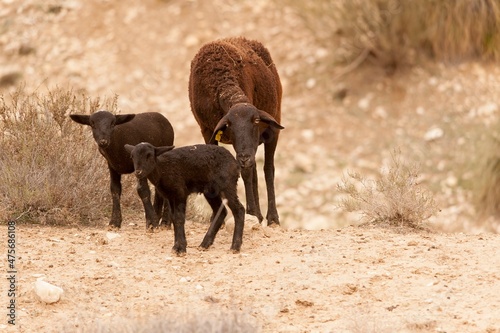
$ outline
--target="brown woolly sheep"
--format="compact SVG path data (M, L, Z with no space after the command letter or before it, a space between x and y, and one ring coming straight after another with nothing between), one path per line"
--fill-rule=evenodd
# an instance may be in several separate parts
M145 141L158 145L172 145L174 140L174 131L169 121L161 113L153 112L134 114L114 115L107 111L99 111L91 115L82 115L72 114L69 118L78 123L90 126L100 153L107 161L110 174L110 189L113 203L112 214L109 227L121 228L122 218L120 200L122 190L121 181L121 175L134 172L134 165L129 153L124 148L124 144L136 144ZM151 203L149 186L146 179L138 180L137 191L144 205L147 229L158 227L160 215L162 218L162 222L170 228L171 222L170 206L155 189L154 208Z
M125 148L130 154L134 164L136 177L140 180L147 179L155 186L166 201L170 202L172 210L174 230L174 243L173 250L179 255L185 254L187 243L185 235L185 213L188 195L192 193L203 193L213 212L209 228L200 246L201 248L206 249L213 244L216 235L227 215L227 211L223 204L222 197L226 198L234 217L235 223L231 248L232 252L239 252L241 247L244 224L245 209L239 201L237 193L237 183L239 176L239 167L237 161L227 149L211 145L197 145L181 147L176 149L172 146L156 147L148 143L141 143L134 146L125 144Z
M219 40L203 45L192 61L189 82L189 96L192 112L198 123L206 143L216 144L220 142L233 145L236 152L236 157L241 167L241 174L244 181L247 205L247 213L256 216L261 223L263 219L259 206L258 183L255 156L258 146L263 143L265 151L264 170L267 189L268 209L266 217L268 225L279 224L279 216L276 208L274 180L274 157L280 130L284 128L280 125L282 88L276 68L267 49L259 42L239 37Z

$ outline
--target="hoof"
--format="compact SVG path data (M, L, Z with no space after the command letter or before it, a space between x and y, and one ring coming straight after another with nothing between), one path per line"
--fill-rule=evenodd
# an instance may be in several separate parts
M186 249L181 249L175 247L175 245L172 249L172 252L178 256L178 257L182 257L186 256L187 252L186 254Z
M146 232L149 233L156 233L160 231L160 228L158 227L154 227L150 225L150 226L147 227Z
M273 228L278 228L280 227L280 223L279 222L271 221L272 222L268 222L267 226Z
M120 229L120 226L117 226L113 224L109 224L107 230L110 231L115 231Z

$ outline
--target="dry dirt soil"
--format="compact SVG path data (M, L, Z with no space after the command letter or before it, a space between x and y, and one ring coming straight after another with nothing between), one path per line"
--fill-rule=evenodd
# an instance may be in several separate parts
M500 250L499 223L494 219L478 220L470 186L476 174L466 168L478 163L475 143L495 124L499 114L500 70L496 64L468 62L447 65L430 63L400 68L390 75L367 62L352 71L343 70L346 63L337 63L344 40L327 40L288 1L152 1L79 1L0 0L0 89L6 94L23 81L30 90L65 86L97 97L118 94L121 112L160 111L174 123L177 146L203 142L188 106L187 87L190 60L203 43L226 36L242 35L261 41L270 49L284 86L282 133L276 159L276 192L282 227L276 228L247 224L241 254L229 253L231 235L223 229L208 252L197 248L208 225L195 221L187 221L188 254L182 258L172 254L173 234L169 229L146 234L141 210L126 209L124 227L115 234L108 234L105 220L94 227L18 225L16 229L17 306L15 327L6 323L8 281L1 282L2 332L139 332L161 327L166 332L196 331L198 325L206 328L205 332L413 332L500 332ZM389 163L391 154L397 147L405 160L422 165L421 184L433 192L440 211L429 220L426 232L359 226L359 216L336 210L337 184L348 169L374 176ZM43 304L34 295L33 284L39 278L65 289L62 299L54 304ZM0 226L2 247L7 249L7 226ZM2 272L8 271L6 258L3 254Z

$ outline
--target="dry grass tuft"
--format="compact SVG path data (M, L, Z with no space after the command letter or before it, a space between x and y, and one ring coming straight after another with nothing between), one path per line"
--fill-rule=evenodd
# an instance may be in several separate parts
M474 173L472 186L473 200L478 216L479 222L488 226L493 230L498 224L500 217L500 136L497 130L500 126L500 122L493 127L492 131L487 132L478 145L478 147L474 153L472 160L476 162L471 167Z
M102 102L84 95L78 96L72 91L57 88L44 94L36 92L28 93L22 86L9 96L0 95L0 200L2 208L0 219L4 221L24 213L22 220L46 224L60 224L65 225L93 221L103 217L103 203L108 195L108 173L104 161L96 149L92 149L94 145L91 133L81 126L74 125L68 116L71 112L90 113L103 106L113 111L117 109L117 97Z
M394 69L402 65L412 64L421 57L429 57L442 61L460 61L472 59L491 60L500 60L500 3L496 0L457 1L453 0L436 1L432 0L411 1L391 0L354 0L350 1L324 0L311 2L283 1L297 9L307 26L314 32L318 41L328 47L336 50L336 62L349 63L360 63L368 59L388 69Z
M392 165L387 169L382 171L378 179L370 180L355 172L349 172L347 177L343 177L342 181L337 187L339 191L348 197L340 201L339 208L349 212L359 211L366 222L377 223L386 223L392 226L419 229L423 227L423 223L437 211L437 207L430 192L422 188L418 181L418 168L413 165L408 166L401 160L399 152L395 151L392 155Z

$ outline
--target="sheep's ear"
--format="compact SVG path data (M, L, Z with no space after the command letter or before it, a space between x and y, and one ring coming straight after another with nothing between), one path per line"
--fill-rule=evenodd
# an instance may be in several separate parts
M131 153L132 151L135 147L135 146L129 144L125 144L124 147L127 152Z
M86 125L90 125L90 116L88 115L83 115L71 114L70 117L72 120L80 124Z
M165 153L175 148L173 147L175 146L163 146L161 147L155 147L155 156L159 157L160 156Z
M270 114L264 111L260 110L258 110L259 116L261 121L275 128L280 129L284 129L284 127L277 122Z
M125 114L123 115L116 115L115 117L116 119L115 124L118 125L131 121L135 116L135 114Z
M219 142L223 133L227 126L227 118L225 117L223 117L218 123L215 128L211 137L208 143L211 144L217 144L217 142Z

